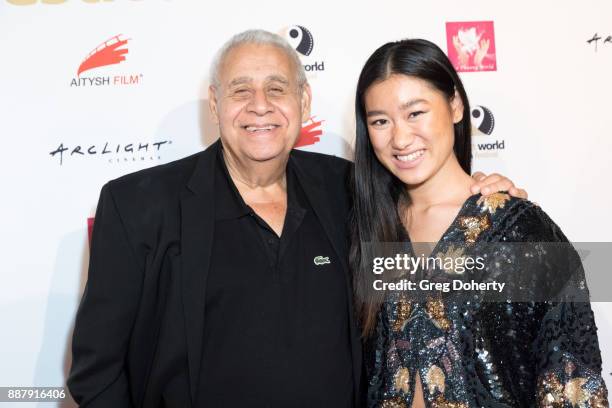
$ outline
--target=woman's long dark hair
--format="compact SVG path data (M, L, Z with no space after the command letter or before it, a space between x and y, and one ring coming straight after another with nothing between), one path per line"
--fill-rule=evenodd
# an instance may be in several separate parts
M400 41L387 43L376 50L366 62L361 72L357 87L355 103L356 126L355 167L353 182L354 207L352 215L350 263L353 274L356 308L360 315L363 335L368 335L374 327L377 313L383 300L384 292L372 290L372 260L366 253L364 246L371 243L400 242L406 234L398 212L398 205L402 203L409 204L409 199L405 185L382 165L375 155L368 133L364 97L370 86L385 79L394 74L406 75L427 81L430 85L447 96L450 102L457 92L463 103L463 119L454 125L454 152L463 170L470 175L471 159L471 134L470 111L467 95L458 74L443 51L433 43L422 39L409 39Z

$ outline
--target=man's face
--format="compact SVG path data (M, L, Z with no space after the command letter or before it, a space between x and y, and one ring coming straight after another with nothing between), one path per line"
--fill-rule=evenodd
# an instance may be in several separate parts
M296 69L290 59L277 47L268 45L244 44L229 51L222 63L219 74L219 88L209 87L210 106L213 118L219 126L221 139L225 147L237 160L263 162L279 158L286 158L296 142L303 122L307 120L310 113L311 92L307 84L300 88L297 82Z

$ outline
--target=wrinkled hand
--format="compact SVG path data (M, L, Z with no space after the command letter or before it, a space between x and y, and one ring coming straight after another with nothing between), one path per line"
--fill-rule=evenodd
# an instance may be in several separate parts
M485 196L502 191L507 191L512 196L525 199L528 198L527 192L523 189L515 187L513 182L509 179L496 173L491 174L487 176L481 172L477 172L471 177L476 181L471 187L472 194L480 193Z
M489 39L484 39L479 42L479 46L474 55L474 61L475 65L479 68L482 68L482 62L483 60L486 56L488 52L490 41Z
M459 63L461 67L465 67L468 66L469 60L469 54L463 50L462 44L461 43L457 35L455 35L452 39L454 47L458 55Z

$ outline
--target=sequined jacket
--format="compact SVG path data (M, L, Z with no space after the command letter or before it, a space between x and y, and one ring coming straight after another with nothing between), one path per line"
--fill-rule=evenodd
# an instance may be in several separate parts
M420 378L426 406L435 408L494 407L608 407L607 392L601 373L601 360L593 314L590 305L582 267L577 257L580 268L568 281L573 290L586 293L586 301L526 301L486 301L476 295L474 299L437 295L422 299L411 299L401 292L388 293L378 314L376 328L366 343L365 361L368 383L368 407L411 407L417 371ZM540 207L526 200L512 198L503 192L485 198L477 194L469 198L432 253L461 255L464 249L474 248L480 243L487 243L489 252L495 247L495 263L506 265L507 270L522 268L525 276L526 265L518 266L516 248L503 244L521 242L534 243L526 257L538 262L538 274L550 274L542 278L554 282L558 276L564 277L565 262L554 262L538 242L569 242L559 228ZM542 282L534 282L540 288Z

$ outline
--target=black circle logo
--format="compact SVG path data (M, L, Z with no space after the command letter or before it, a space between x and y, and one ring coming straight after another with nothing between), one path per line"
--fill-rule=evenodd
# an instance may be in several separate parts
M481 105L477 105L471 110L472 124L475 127L481 132L487 135L492 134L495 124L495 120L492 113L489 109Z
M311 54L314 44L313 37L311 33L308 29L300 25L296 25L289 27L288 32L288 41L296 50L296 51L305 56L307 56Z

